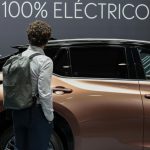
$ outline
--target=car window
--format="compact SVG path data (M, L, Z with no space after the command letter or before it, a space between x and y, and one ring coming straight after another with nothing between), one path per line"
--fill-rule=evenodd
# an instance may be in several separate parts
M94 46L90 46L86 47L71 47L70 50L71 61L72 71L72 75L75 77L83 77L102 78L120 78L127 79L128 77L128 67L127 63L126 58L125 48L121 47L114 47L102 46L98 46L92 47Z
M66 48L56 47L48 47L44 49L45 54L53 60L53 66L54 64L53 73L54 73L58 75L65 76L70 76L71 74L71 70L69 58L67 49Z
M45 55L49 57L53 60L57 52L60 48L61 47L45 47L44 50Z
M139 51L141 59L141 60L143 67L145 73L146 79L150 80L150 51L146 49L140 49Z
M60 49L55 56L53 60L54 64L54 73L62 76L70 76L71 74L71 70L70 63L68 55L68 51L64 49Z

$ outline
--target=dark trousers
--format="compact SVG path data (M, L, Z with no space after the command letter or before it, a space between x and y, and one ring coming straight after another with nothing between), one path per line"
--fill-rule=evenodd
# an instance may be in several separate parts
M52 123L49 123L45 117L41 107L41 105L35 105L30 108L29 108L22 110L17 110L13 111L13 116L14 132L16 140L16 146L17 150L46 150L51 149L49 146L50 137L52 133Z

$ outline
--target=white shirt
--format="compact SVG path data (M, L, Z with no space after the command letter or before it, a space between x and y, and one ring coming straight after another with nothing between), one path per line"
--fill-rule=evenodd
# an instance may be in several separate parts
M50 85L51 85L51 81L53 69L53 63L51 59L45 55L43 49L39 47L33 46L29 46L27 50L22 53L23 56L27 56L28 57L33 54L35 53L39 53L43 55L40 55L36 56L31 60L30 65L31 70L32 88L32 95L36 95L38 92L39 96L39 97L37 101L38 104L41 104L42 108L43 111L45 116L48 121L52 121L54 117L53 112L53 106L52 91Z

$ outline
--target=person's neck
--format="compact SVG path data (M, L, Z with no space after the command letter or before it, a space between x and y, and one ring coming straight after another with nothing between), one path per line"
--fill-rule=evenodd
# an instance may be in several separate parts
M44 49L45 45L41 46L30 45L31 47L34 46L32 47L36 46L34 47L40 47L38 48Z

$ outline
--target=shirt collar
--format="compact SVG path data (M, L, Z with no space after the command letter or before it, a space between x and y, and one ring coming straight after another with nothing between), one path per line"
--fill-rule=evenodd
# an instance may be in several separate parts
M31 51L37 52L43 54L45 54L42 48L41 47L33 46L29 45L28 50L33 50Z

